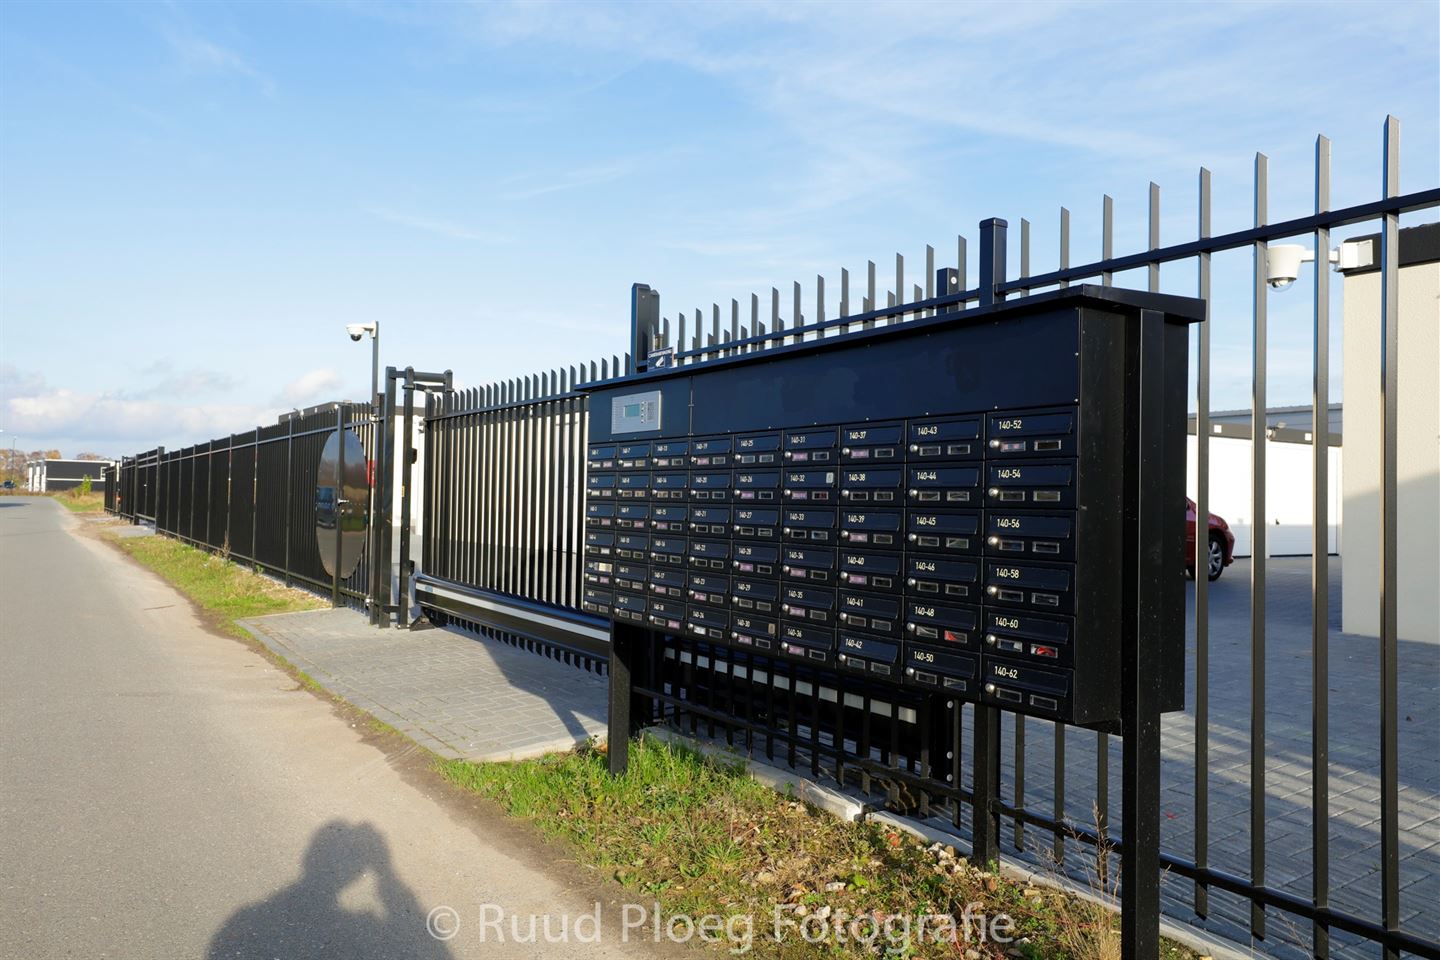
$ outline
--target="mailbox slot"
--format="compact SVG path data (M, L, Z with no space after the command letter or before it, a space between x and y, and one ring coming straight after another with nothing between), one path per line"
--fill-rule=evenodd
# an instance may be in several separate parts
M922 600L907 599L905 603L906 633L916 641L937 644L957 644L969 648L980 649L975 637L980 621L979 609L934 603Z
M626 533L617 533L615 537L615 545L614 552L616 557L627 560L644 561L652 547L651 539L644 534Z
M715 438L694 439L690 443L689 462L691 466L702 467L724 467L729 465L733 441L733 437L726 436Z
M667 536L653 536L650 543L650 559L652 564L658 564L676 566L683 566L689 543L684 537Z
M909 459L930 460L979 458L983 452L982 434L983 422L980 416L955 418L914 420L909 422L908 449Z
M589 587L584 587L582 594L582 610L609 616L613 605L613 591Z
M618 445L616 452L616 464L618 469L625 470L646 469L649 465L651 453L651 442L630 442Z
M683 569L652 566L650 570L649 579L652 597L659 596L681 600L685 595L686 578Z
M625 499L646 499L649 495L649 485L650 477L649 472L619 473L616 483L616 496Z
M838 471L831 469L817 468L804 470L790 469L784 472L783 479L785 500L793 502L813 502L825 504L834 502L834 486Z
M781 568L780 547L771 545L737 542L734 546L734 557L732 561L732 569L738 574L750 576L772 577L778 576Z
M634 595L618 592L613 594L612 609L612 616L632 622L644 624L647 612L647 599L642 595Z
M625 530L643 530L647 528L650 511L650 504L643 502L624 502L616 505L614 512L616 526Z
M722 606L726 606L729 597L730 583L728 576L714 574L691 572L688 577L687 597L689 602Z
M905 455L904 426L901 422L871 423L841 428L841 463L882 463L903 460Z
M907 594L916 598L949 600L962 599L980 603L980 564L974 561L954 560L909 555L906 562L906 580Z
M592 498L613 498L615 494L617 475L612 473L590 473L587 478L587 494Z
M985 645L994 653L1036 663L1060 666L1073 665L1072 620L1061 618L1053 618L1022 612L991 609L985 613Z
M732 477L730 471L710 471L708 472L692 472L689 479L690 499L694 501L729 501L731 494Z
M692 506L689 511L689 531L696 535L726 536L730 533L731 512L730 507L704 506Z
M778 500L781 480L781 474L777 471L757 471L739 470L734 473L733 481L734 499L740 502L773 502Z
M900 644L841 631L839 635L837 662L843 667L860 672L867 672L886 678L899 679L899 664Z
M836 554L834 549L820 548L806 548L786 546L783 551L782 575L791 579L806 580L821 583L831 583L835 580Z
M988 702L1012 709L1052 716L1068 713L1071 675L1069 671L1044 668L986 655L983 662L984 699Z
M613 580L616 590L625 590L640 594L647 593L648 567L645 563L616 563L613 570Z
M840 480L841 486L840 497L848 504L867 504L874 503L878 505L895 504L900 502L900 492L904 478L904 470L898 468L862 469L848 468L842 471Z
M977 466L937 466L911 466L906 469L907 498L912 505L930 507L980 504L981 467Z
M840 539L847 545L886 548L898 548L903 542L903 511L896 509L849 508L840 510Z
M615 470L616 466L616 444L590 446L587 451L587 465L591 471Z
M981 514L975 513L917 510L907 511L907 531L906 538L909 546L918 551L931 551L947 553L976 554L980 553L980 536Z
M730 617L731 641L738 645L749 646L763 650L769 650L774 647L778 634L778 627L776 621L735 611Z
M649 600L647 616L648 622L652 625L671 632L678 632L683 630L685 618L685 604L677 601L656 599L653 595Z
M991 508L1037 507L1042 508L1071 508L1075 507L1074 462L1058 462L1018 461L986 464L986 500Z
M1076 516L1072 513L1046 513L1025 510L1005 511L992 510L987 513L984 552L991 555L1033 559L1074 561L1076 557L1074 539Z
M678 440L676 441L654 441L651 446L651 466L657 468L684 468L688 462L689 440Z
M731 607L736 610L773 616L778 613L780 588L778 581L736 576L731 583Z
M724 611L694 604L686 604L688 630L691 634L702 636L715 640L725 640L728 629L728 614Z
M948 649L929 646L908 641L904 644L905 678L908 683L973 696L978 692L977 687L980 668L980 657L975 654L960 652L952 648Z
M788 431L783 435L783 461L792 464L806 464L810 463L823 464L836 462L838 458L838 428L831 427L810 430Z
M656 472L651 475L651 497L660 500L682 500L686 498L688 477L687 473L669 472Z
M833 629L782 621L779 625L779 648L781 652L790 656L812 662L825 664L830 662L834 652L835 636Z
M779 433L768 433L736 437L733 452L733 461L737 467L775 465L781 462L781 439Z
M842 590L839 595L839 620L842 629L862 631L888 637L900 638L902 631L902 601L896 597L854 593Z
M585 535L585 546L584 551L587 556L596 557L614 557L615 533L593 530L586 530Z
M728 570L731 549L731 545L728 541L692 540L689 545L689 563L692 568L717 571Z
M835 618L836 594L832 589L787 585L781 590L781 611L784 619L802 621L826 625L833 625Z
M613 527L616 510L615 503L602 502L586 502L586 525L590 527Z
M611 586L614 566L611 562L597 560L585 560L583 579L586 584L601 586Z
M839 553L840 574L838 580L846 586L864 590L887 591L895 590L901 582L901 562L898 554L859 553L843 548Z
M680 534L685 531L690 508L684 504L657 504L650 506L650 525L653 530Z
M1016 562L995 558L987 558L984 565L985 600L987 604L1021 607L1043 612L1073 614L1072 568L1065 565L1050 565L1031 562Z
M787 540L830 544L835 541L837 520L835 509L787 509L784 514L784 535Z
M1076 455L1076 410L1072 407L1047 410L991 413L987 419L987 457L1065 457Z
M779 539L781 512L778 508L737 507L733 511L733 532L736 538L770 540Z

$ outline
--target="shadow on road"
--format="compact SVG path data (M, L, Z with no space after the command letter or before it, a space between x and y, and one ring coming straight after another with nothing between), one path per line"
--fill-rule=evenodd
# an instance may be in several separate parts
M316 831L304 855L300 878L267 900L245 906L232 915L211 940L207 960L254 960L324 958L352 959L405 957L409 960L448 960L452 956L446 945L428 935L425 914L411 891L394 874L386 841L372 825L331 821ZM372 875L380 910L347 908L341 901L343 892L368 874Z

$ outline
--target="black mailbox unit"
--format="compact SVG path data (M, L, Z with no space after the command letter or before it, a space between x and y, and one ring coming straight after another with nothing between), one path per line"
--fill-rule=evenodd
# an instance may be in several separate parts
M595 387L590 398L585 608L623 623L759 652L1071 724L1114 730L1122 717L1122 637L1135 626L1139 595L1148 593L1159 616L1143 628L1162 711L1183 707L1183 503L1187 324L1204 316L1198 300L1085 286L887 327L611 381ZM1141 457L1141 340L1154 348L1144 400L1159 419L1158 447ZM1142 497L1154 497L1164 510L1158 536L1138 537Z

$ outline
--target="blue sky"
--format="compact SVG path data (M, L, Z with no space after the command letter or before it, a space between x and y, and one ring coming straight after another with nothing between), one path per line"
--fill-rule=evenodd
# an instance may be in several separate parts
M920 277L926 242L948 263L957 236L988 216L1032 220L1036 273L1054 266L1059 206L1071 207L1075 263L1098 255L1101 194L1115 196L1118 253L1143 245L1148 181L1161 184L1164 242L1194 236L1197 168L1213 169L1216 233L1249 225L1254 151L1270 155L1272 220L1310 211L1314 135L1333 137L1335 206L1377 197L1382 119L1391 112L1403 120L1402 188L1440 184L1440 5L1429 3L1307 4L446 4L22 4L0 5L0 365L0 444L118 453L188 443L269 421L278 410L367 392L369 351L344 337L343 323L380 319L386 364L452 369L466 386L624 351L631 281L657 286L665 315L760 294L801 281L810 314L816 273L826 274L832 316L841 266L861 277L868 258L890 279L896 250L907 255L907 285ZM1216 258L1215 407L1249 405L1248 252ZM1271 299L1271 402L1308 399L1309 300L1299 289ZM1164 273L1166 290L1193 293L1193 269Z

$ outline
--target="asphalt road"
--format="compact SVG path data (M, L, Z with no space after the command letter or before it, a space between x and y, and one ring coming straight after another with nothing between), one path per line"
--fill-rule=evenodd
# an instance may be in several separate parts
M650 943L621 943L619 904L601 902L600 944L580 942L606 886L485 806L472 803L426 775L419 758L387 748L242 644L207 630L184 599L112 548L77 533L80 522L46 499L0 498L0 958L331 958L588 957L656 956ZM570 943L519 944L507 920L518 916L521 936L530 914L569 918ZM426 933L427 915L441 905L455 910L436 919L456 935L445 943ZM506 918L499 927L481 928L483 904L495 904L484 919Z

